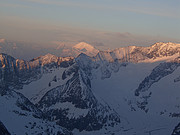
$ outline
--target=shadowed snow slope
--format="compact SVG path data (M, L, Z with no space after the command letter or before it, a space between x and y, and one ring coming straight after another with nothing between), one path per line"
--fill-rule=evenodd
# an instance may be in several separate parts
M3 89L3 91L0 92L0 109L0 120L5 126L12 135L16 134L20 135L29 134L42 134L49 135L47 134L66 135L71 135L71 132L57 125L56 124L55 122L51 122L47 120L46 119L42 112L38 109L26 98L21 94L14 91L5 89L1 88L1 90ZM3 130L0 131L1 133ZM5 133L5 128L4 131Z
M71 131L76 135L101 135L99 134L147 135L151 134L156 135L171 135L169 134L177 135L179 131L180 114L179 110L180 106L180 98L179 94L180 84L180 44L170 43L158 43L149 47L140 47L132 46L123 48L119 48L111 51L104 51L96 52L98 55L91 57L82 53L75 58L71 57L62 58L49 54L35 58L30 61L16 59L6 54L0 54L0 83L2 96L0 96L1 104L0 111L7 112L8 116L15 117L19 119L26 116L33 122L42 123L41 115L47 120L46 127L50 126L52 123L59 128L64 127ZM95 48L85 43L81 43L74 46L74 50L85 52L90 49L93 53ZM0 119L9 132L17 132L8 121L5 115ZM29 112L25 112L19 109L16 103L18 101L26 101ZM29 133L39 132L37 127ZM23 133L27 131L21 127L25 125L21 125L17 129L22 128ZM11 104L9 108L5 106L5 102ZM15 111L3 111L9 110L15 106ZM11 96L14 92L12 100L8 100ZM34 115L39 117L34 117Z

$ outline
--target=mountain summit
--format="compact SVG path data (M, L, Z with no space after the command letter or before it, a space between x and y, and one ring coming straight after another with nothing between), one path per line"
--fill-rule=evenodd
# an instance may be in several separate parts
M81 42L79 43L74 46L73 45L73 49L74 49L81 53L84 53L90 56L95 56L99 51L93 46L89 44L84 42Z
M55 54L59 54L57 55L65 57L70 56L76 57L80 54L83 53L87 55L93 57L91 56L96 56L99 51L98 49L97 49L93 46L89 44L84 42L81 42L73 46L71 46L61 45L56 48L56 50Z
M90 51L94 51L98 52L97 49L96 49L91 45L87 43L83 42L81 42L72 47L80 51L85 51L83 52Z

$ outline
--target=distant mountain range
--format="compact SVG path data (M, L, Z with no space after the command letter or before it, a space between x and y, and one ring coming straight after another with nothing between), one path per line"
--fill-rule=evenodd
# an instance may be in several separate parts
M132 46L114 49L115 50L100 51L87 43L81 42L70 49L66 52L63 46L57 48L57 50L62 50L63 55L73 53L73 57L58 57L49 53L35 58L29 61L18 59L4 53L0 53L0 133L24 135L25 134L43 134L86 135L100 135L104 134L111 135L147 135L151 134L158 135L179 135L180 111L180 96L179 92L180 86L180 44L170 43L157 43L149 47L142 47Z
M70 56L77 57L80 53L84 53L89 56L94 56L100 51L93 46L84 42L81 42L73 46L69 46L62 44L64 45L59 45L56 47L45 47L26 43L18 42L14 42L3 39L0 39L0 53L3 53L8 54L14 57L21 59L29 60L40 55L44 55L48 53L54 54L54 55L62 57L66 57Z
M80 54L83 53L89 56L93 56L98 55L96 54L100 51L93 46L84 42L81 42L71 47L69 46L63 45L63 46L61 45L56 48L56 52L57 51L59 52L59 56L64 57L71 56L76 57Z

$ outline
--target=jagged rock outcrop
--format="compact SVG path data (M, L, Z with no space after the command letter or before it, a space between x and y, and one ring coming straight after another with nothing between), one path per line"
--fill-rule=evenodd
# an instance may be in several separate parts
M180 122L175 128L173 131L172 135L180 135Z
M139 85L137 89L135 91L135 96L137 96L141 97L141 102L137 101L137 103L138 107L146 111L147 113L148 109L146 109L146 107L147 103L148 105L148 100L151 96L152 92L150 90L148 93L148 90L153 84L157 82L161 79L168 75L172 74L180 65L180 57L178 57L173 60L168 62L161 63L156 67L152 70L151 74L144 79Z
M67 70L64 74L64 77L68 75L73 74L73 76L69 81L68 79L67 83L62 86L57 87L48 92L40 101L37 105L40 109L48 115L50 120L52 121L56 121L56 123L71 130L75 129L76 128L80 130L80 131L85 130L90 131L95 130L99 130L104 127L112 127L116 125L120 124L120 118L117 113L112 110L109 106L104 103L104 104L97 100L91 90L91 82L87 75L76 65L75 64L72 71L72 67L69 72Z
M0 120L0 135L10 135L10 134L6 128Z
M21 89L25 83L26 84L27 84L33 81L35 81L41 78L44 73L50 72L49 69L60 67L66 68L68 66L73 64L73 58L71 57L64 58L55 56L50 54L44 55L46 56L41 56L37 58L30 60L32 61L27 61L16 59L6 54L0 54L0 83L1 85L5 85L12 89Z
M180 44L170 43L165 43L159 42L161 43L157 43L149 47L142 47L132 46L120 48L114 49L116 50L108 51L100 51L95 58L97 62L98 61L107 61L112 62L117 60L121 62L129 62L136 63L145 60L154 59L152 60L160 58L165 57L171 56L177 54L179 55L180 53Z

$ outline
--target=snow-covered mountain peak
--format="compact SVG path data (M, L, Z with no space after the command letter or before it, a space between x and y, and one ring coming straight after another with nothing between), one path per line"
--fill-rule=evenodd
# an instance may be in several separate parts
M56 62L58 61L58 57L49 53L48 54L35 58L30 61L31 62L32 62L34 66L34 64L37 65L40 63L43 65L45 65L49 63Z
M58 57L49 53L43 56L41 56L31 60L30 62L33 67L36 66L38 66L40 64L41 66L50 65L48 64L53 65L55 64L56 66L56 64L59 65L63 62L68 62L73 61L74 57Z
M86 52L86 51L93 51L95 48L92 45L88 44L89 43L81 42L72 47L82 51L85 51ZM85 50L87 50L85 51Z
M151 46L152 48L159 47L161 48L166 47L168 48L171 47L175 48L180 47L180 44L169 42L166 43L162 42L158 42Z
M84 42L81 42L79 43L74 46L73 45L73 49L79 52L80 53L84 53L90 56L94 56L100 51L93 46Z
M151 57L155 58L159 57L160 58L170 56L172 56L176 54L179 55L180 53L180 44L172 43L170 42L166 43L161 42L157 43L153 45L150 47L146 47L146 48L144 47L145 52L144 50L144 52L151 55Z
M97 54L96 58L98 61L100 60L112 62L116 60L118 60L122 62L130 62L134 63L141 62L148 62L153 60L158 61L160 61L168 59L175 56L175 57L179 56L180 52L180 44L172 43L170 42L166 43L160 42L148 47L145 47L132 46L117 48L113 50L109 51L99 51L98 56Z

